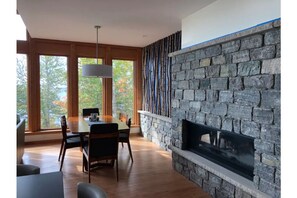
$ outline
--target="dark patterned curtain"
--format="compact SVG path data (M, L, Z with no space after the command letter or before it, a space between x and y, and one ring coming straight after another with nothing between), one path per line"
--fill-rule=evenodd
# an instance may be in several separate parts
M181 33L180 31L156 42L150 45L145 47L143 51L143 71L143 110L148 111L152 113L164 116L170 117L171 113L171 58L168 57L168 54L172 52L177 51L181 49Z

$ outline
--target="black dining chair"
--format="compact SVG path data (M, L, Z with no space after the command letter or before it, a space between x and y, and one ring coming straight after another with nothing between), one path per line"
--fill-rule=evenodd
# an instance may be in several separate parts
M90 116L91 113L98 113L99 116L99 108L85 108L83 109L82 110L82 115L83 117Z
M131 122L131 118L128 118L128 115L124 113L120 113L119 116L120 121L125 122L129 129L125 130L121 130L119 134L119 142L122 143L122 147L123 147L123 143L127 143L129 151L130 156L133 163L133 158L130 142L130 134Z
M92 169L91 164L92 162L96 162L104 160L110 160L112 161L111 165L113 166L115 160L116 164L116 168L117 182L118 180L118 139L119 135L118 130L118 124L116 123L101 123L99 124L92 124L90 127L90 131L89 135L88 142L83 148L83 172L85 168L88 172L89 178L89 184L91 181L90 177L91 167Z
M79 182L77 185L77 198L107 198L107 194L106 193L102 188L96 185L88 183L83 182Z
M60 172L62 169L66 151L68 149L78 147L82 148L83 144L87 141L83 136L79 134L67 133L67 123L66 118L63 114L60 119L61 124L62 140L59 156L58 161L60 161L60 158L62 154L62 158L60 166Z
M17 164L17 175L18 177L21 176L31 175L36 174L40 174L40 167L36 166L37 165L25 164Z

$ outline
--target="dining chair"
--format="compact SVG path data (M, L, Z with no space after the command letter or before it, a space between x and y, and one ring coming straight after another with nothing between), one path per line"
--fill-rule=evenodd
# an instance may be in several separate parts
M127 143L129 151L130 156L133 163L133 158L130 142L130 134L131 122L131 118L128 118L128 115L123 113L120 113L119 116L120 121L125 122L129 129L125 130L121 130L119 134L119 142L122 143L122 147L123 147L123 143Z
M85 108L83 109L82 110L82 115L83 117L90 116L91 113L98 113L99 116L99 108Z
M90 131L89 135L88 142L83 148L83 172L85 168L88 172L89 180L89 184L91 181L90 177L91 167L92 169L91 164L93 162L97 162L103 160L112 160L111 166L115 165L114 164L114 160L116 163L116 168L117 182L118 180L118 139L119 135L118 130L118 124L116 123L101 123L99 124L92 124L90 127Z
M83 136L79 134L67 133L67 123L65 115L62 115L60 119L61 124L62 140L59 156L58 161L60 161L60 158L62 154L62 158L60 166L60 172L62 169L66 151L68 149L78 147L82 148L83 144L87 141Z
M17 164L17 175L18 177L21 176L31 175L36 174L40 174L40 167L36 166L37 165L25 164Z
M107 194L106 193L102 188L96 185L88 183L83 182L79 182L77 185L77 198L107 198Z

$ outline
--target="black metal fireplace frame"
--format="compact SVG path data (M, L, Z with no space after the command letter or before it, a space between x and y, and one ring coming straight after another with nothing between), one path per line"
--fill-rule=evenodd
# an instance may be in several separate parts
M218 132L220 136L232 141L240 141L244 140L245 144L249 144L249 147L252 147L253 151L250 157L252 161L249 163L254 164L254 138L245 135L234 133L200 124L191 122L187 120L182 120L182 150L188 150L197 154L230 170L250 180L253 180L254 172L253 174L254 166L249 166L236 160L230 160L230 158L226 158L219 149L213 147L202 141L198 140L199 144L192 142L197 141L198 135L197 130L203 131L210 136L210 141L220 141L216 138ZM203 135L205 133L199 133L201 139L201 134ZM212 133L214 138L211 139ZM219 144L217 142L213 144Z

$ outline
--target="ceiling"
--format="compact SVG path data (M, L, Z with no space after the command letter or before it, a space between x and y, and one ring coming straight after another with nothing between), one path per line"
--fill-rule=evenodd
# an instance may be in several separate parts
M61 40L83 42L96 43L96 32L95 25L100 25L99 34L99 43L106 44L141 47L146 46L156 41L181 30L181 20L186 17L208 5L216 0L17 0L17 9L23 20L32 38L39 38Z

